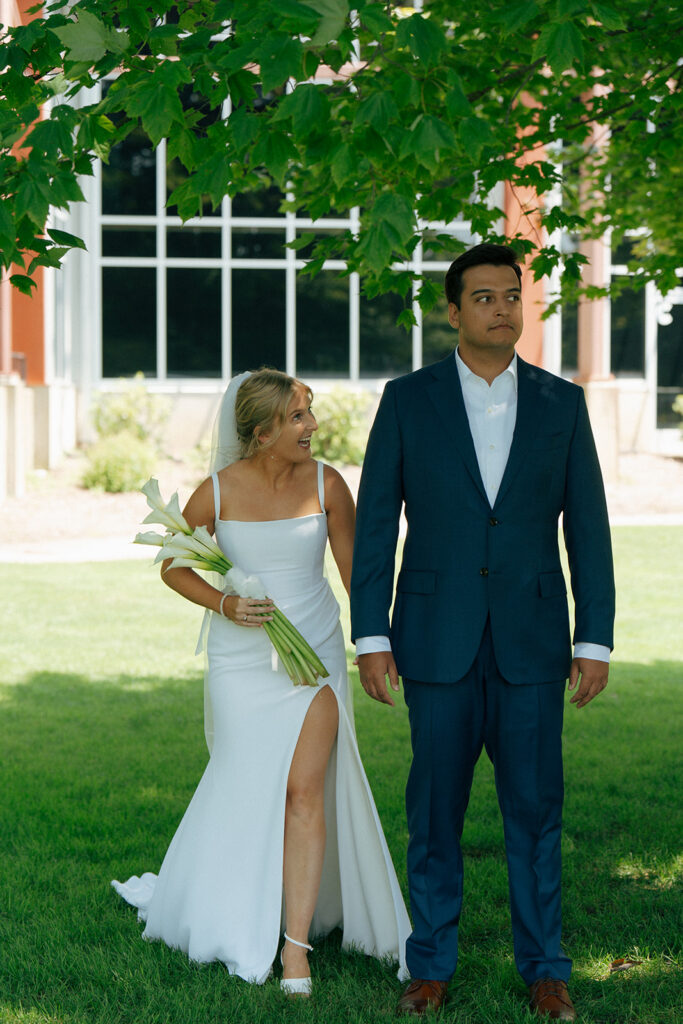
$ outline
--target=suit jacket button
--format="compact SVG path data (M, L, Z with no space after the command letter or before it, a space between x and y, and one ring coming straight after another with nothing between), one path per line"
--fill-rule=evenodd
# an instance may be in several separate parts
M480 575L483 576L488 576L489 572L488 568L484 567L480 569Z
M495 517L491 517L490 519L489 517L489 525L494 526L498 525L499 521Z

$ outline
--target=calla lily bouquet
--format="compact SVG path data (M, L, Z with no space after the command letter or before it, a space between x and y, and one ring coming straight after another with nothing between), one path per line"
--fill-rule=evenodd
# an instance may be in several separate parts
M160 550L154 564L172 558L169 568L186 567L224 574L226 585L225 592L251 598L266 598L265 589L258 577L248 575L228 560L205 526L191 529L180 510L177 492L164 504L157 479L151 478L141 489L151 510L142 524L160 524L166 528L165 535L152 531L136 534L135 543L158 546ZM283 666L295 685L317 685L318 677L327 677L329 673L310 645L282 612L276 606L271 621L265 622L263 626Z

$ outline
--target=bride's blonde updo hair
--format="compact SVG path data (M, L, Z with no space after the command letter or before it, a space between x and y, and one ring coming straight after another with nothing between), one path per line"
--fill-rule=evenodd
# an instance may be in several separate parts
M249 458L259 451L265 450L277 440L285 419L287 408L294 392L295 387L300 386L307 392L309 404L314 396L311 389L301 381L275 369L261 368L250 375L239 387L235 402L235 417L238 436L242 451L242 458ZM268 441L262 442L257 438L258 433L272 433L274 434Z

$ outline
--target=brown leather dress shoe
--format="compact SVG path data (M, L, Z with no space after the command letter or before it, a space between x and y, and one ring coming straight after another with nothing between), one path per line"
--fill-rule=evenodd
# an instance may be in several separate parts
M558 979L544 978L536 981L529 987L530 997L530 1011L540 1017L546 1017L552 1020L567 1021L576 1021L577 1014L569 995L566 983Z
M413 979L400 998L397 1005L397 1012L403 1014L424 1015L430 1007L436 1012L445 1004L448 982L436 980Z

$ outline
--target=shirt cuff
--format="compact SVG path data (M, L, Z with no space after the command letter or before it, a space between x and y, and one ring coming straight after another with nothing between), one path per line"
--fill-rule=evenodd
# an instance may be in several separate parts
M609 647L593 643L582 643L576 642L574 650L574 658L585 658L602 661L608 663L610 662L610 651Z
M391 646L390 639L385 636L370 636L357 638L355 642L356 648L356 652L358 656L371 653L384 652L391 652Z

